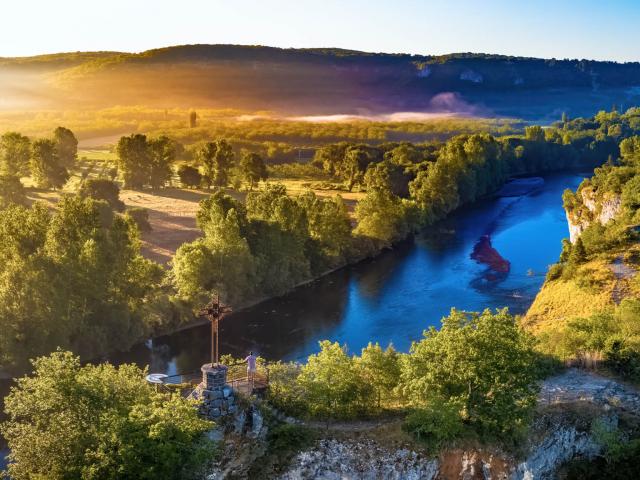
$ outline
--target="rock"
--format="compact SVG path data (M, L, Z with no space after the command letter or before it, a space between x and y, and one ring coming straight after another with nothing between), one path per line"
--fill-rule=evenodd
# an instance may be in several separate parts
M242 432L246 419L246 415L245 411L242 411L238 413L238 414L235 418L233 425L234 425L234 432L237 434L243 433ZM235 408L234 406L234 410L235 412Z
M438 460L422 458L415 452L404 449L393 451L388 451L372 441L353 442L332 440L321 440L315 448L302 452L295 457L289 470L280 477L281 480L309 480L313 479L334 480L350 479L375 480L379 479L400 480L432 480L436 478L438 471Z
M591 458L598 454L601 449L587 433L578 431L573 427L558 427L539 444L532 449L526 459L518 465L510 480L551 480L555 478L555 473L558 467L577 456Z
M566 215L569 228L571 243L574 243L581 234L593 221L597 221L605 225L617 216L621 209L622 205L621 195L609 194L603 198L596 201L594 191L588 187L580 191L580 198L586 210L582 209L578 209L575 211L567 211Z
M255 438L259 436L263 427L263 418L258 408L254 408L252 414L252 426L251 435Z

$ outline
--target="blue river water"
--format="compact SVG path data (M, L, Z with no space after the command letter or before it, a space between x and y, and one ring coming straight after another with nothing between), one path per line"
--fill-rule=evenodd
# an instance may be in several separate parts
M542 188L520 196L488 199L464 208L401 245L373 259L335 272L285 295L232 314L221 322L220 344L221 352L244 356L250 349L269 359L303 360L310 354L318 351L318 341L326 339L346 344L351 352L357 352L369 342L378 342L384 346L391 343L399 350L408 351L412 341L419 339L426 328L439 325L442 317L447 315L452 307L468 311L507 307L515 314L525 313L543 282L547 267L558 259L562 239L569 236L561 198L564 188L575 189L587 174L563 173L546 176ZM117 363L127 361L150 366L151 371L173 374L193 371L208 360L209 344L209 325L203 325L184 330L137 346L129 352L112 356L110 360ZM495 273L489 266L471 258L474 248L483 238L488 239L497 257L508 262L508 272Z

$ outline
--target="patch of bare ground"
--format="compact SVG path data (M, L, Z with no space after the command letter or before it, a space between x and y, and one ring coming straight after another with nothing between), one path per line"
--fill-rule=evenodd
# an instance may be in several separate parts
M162 264L167 264L173 257L177 249L184 243L193 241L202 234L196 224L196 214L198 210L199 201L208 196L207 192L169 188L155 191L145 191L121 190L120 197L128 208L133 207L146 208L149 213L149 220L152 230L141 235L143 256Z

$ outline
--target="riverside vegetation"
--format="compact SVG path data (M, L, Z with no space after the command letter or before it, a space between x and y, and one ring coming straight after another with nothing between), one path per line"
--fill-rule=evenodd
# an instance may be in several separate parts
M495 137L487 133L456 136L442 143L372 145L340 143L318 148L314 163L347 189L360 188L366 191L351 218L341 198L321 199L312 192L290 197L283 185L270 184L248 194L244 203L222 192L239 173L233 149L223 139L201 145L193 169L218 189L202 202L197 218L203 237L181 247L168 271L140 256L136 220L118 204L117 187L112 181L86 181L78 193L62 198L53 214L37 203L27 208L20 177L29 170L41 188L57 188L75 160L77 144L70 130L58 129L53 139L32 141L13 132L2 137L3 198L6 205L0 216L1 254L4 261L0 306L3 333L0 349L2 369L18 372L26 370L27 359L51 352L58 346L80 352L85 359L124 346L191 317L192 309L217 290L234 303L255 295L276 295L327 270L373 254L446 216L451 211L497 190L512 175L546 172L610 160L592 182L620 192L624 196L622 220L602 228L590 224L575 244L565 247L560 265L550 270L548 284L578 278L585 264L609 249L634 247L637 212L637 152L640 110L630 109L626 113L602 112L590 119L563 120L550 128L528 127L523 136ZM525 433L536 398L537 381L546 369L543 354L565 359L595 345L615 346L624 357L607 357L613 367L621 359L619 373L634 372L637 347L627 334L638 306L626 300L604 312L611 321L582 320L573 346L561 345L533 329L537 339L505 311L470 314L453 311L439 330L429 330L407 355L374 345L351 357L345 347L325 342L303 367L284 363L274 367L271 390L273 404L292 413L317 418L350 418L393 410L406 413L405 429L434 447L461 437L514 443ZM86 458L86 452L127 451L132 445L149 447L149 458L168 448L182 465L201 464L184 453L210 426L185 417L185 431L164 417L171 404L189 406L176 397L157 397L157 412L141 412L138 402L151 392L140 387L118 405L101 402L113 390L141 381L141 372L124 367L112 370L98 386L88 381L95 367L81 367L70 354L56 353L35 362L35 376L22 379L6 401L9 418L2 429L13 451L12 476L19 479L54 471L57 478L95 478L78 470L80 463L99 475L115 461L124 473L146 468L143 461L125 456ZM162 188L181 148L167 137L152 139L136 134L119 140L119 175L138 188ZM29 431L51 438L67 427L69 442L35 457L16 432ZM44 368L67 373L69 391L55 393ZM44 403L29 411L42 412L45 422L23 409L31 392ZM265 173L259 161L245 151L240 167ZM157 474L179 479L172 465L158 466ZM591 326L618 330L599 337L588 336ZM119 446L106 441L116 432L130 442ZM53 419L76 418L71 426L56 423ZM244 181L252 191L256 179L248 174ZM45 403L65 393L70 401ZM171 433L165 441L156 436L165 428ZM73 450L75 462L60 460Z

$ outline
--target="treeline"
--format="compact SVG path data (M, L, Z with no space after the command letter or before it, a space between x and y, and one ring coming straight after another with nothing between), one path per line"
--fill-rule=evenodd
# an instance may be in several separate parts
M457 208L495 192L512 175L535 174L594 164L618 153L618 142L608 134L615 124L625 134L633 132L638 112L632 110L623 116L614 112L597 115L588 126L599 125L599 130L586 135L581 130L586 124L565 119L561 124L545 129L537 126L527 127L524 136L499 138L486 134L459 135L443 143L418 144L388 143L377 146L342 142L317 149L313 163L331 176L342 182L347 190L357 188L367 191L365 197L357 203L354 213L355 226L351 232L348 227L348 216L344 208L318 208L312 212L309 205L329 205L328 200L320 200L310 193L291 200L283 186L272 186L247 198L246 206L216 196L202 205L199 223L205 238L182 247L174 260L174 274L180 295L186 298L200 298L214 290L222 291L234 300L275 295L316 276L327 269L369 256L444 217ZM243 261L224 267L215 257L224 257L225 245L237 245ZM324 226L328 234L323 237L318 225L325 224L337 228L336 219L340 219L339 234ZM213 223L202 222L204 217L211 218L211 201L216 204ZM321 246L331 238L339 247ZM277 260L279 275L271 275ZM258 227L263 229L269 224L269 229L258 234ZM330 202L341 204L343 200L336 198ZM242 272L232 276L233 268Z
M141 134L133 134L129 136L121 137L116 147L118 168L126 188L141 189L148 186L155 189L165 187L171 179L177 158L193 158L193 162L180 165L177 172L183 187L192 188L217 186L225 187L232 183L238 189L245 181L251 190L256 183L267 178L267 171L262 157L256 153L243 150L239 162L230 143L223 139L207 142L197 146L187 155L182 144L164 135L156 138L150 138Z
M351 355L345 346L327 341L320 342L320 353L310 356L305 364L279 363L269 367L270 386L268 400L278 408L293 415L324 420L366 417L394 410L407 412L403 428L434 448L460 437L511 442L522 437L528 426L537 397L537 381L543 371L534 350L534 338L521 329L514 318L505 309L493 313L488 310L471 314L454 310L443 320L440 329L430 328L421 340L413 343L409 353L398 353L390 346L386 349L370 344L358 355Z
M202 202L196 220L203 232L203 237L179 248L173 261L173 276L178 293L184 298L196 303L208 297L214 290L222 293L226 301L234 302L264 295L272 296L284 293L294 285L321 273L329 268L344 264L350 257L353 245L349 215L342 198L322 199L310 191L294 198L288 196L285 187L277 185L267 185L262 191L249 193L244 204L218 191Z

